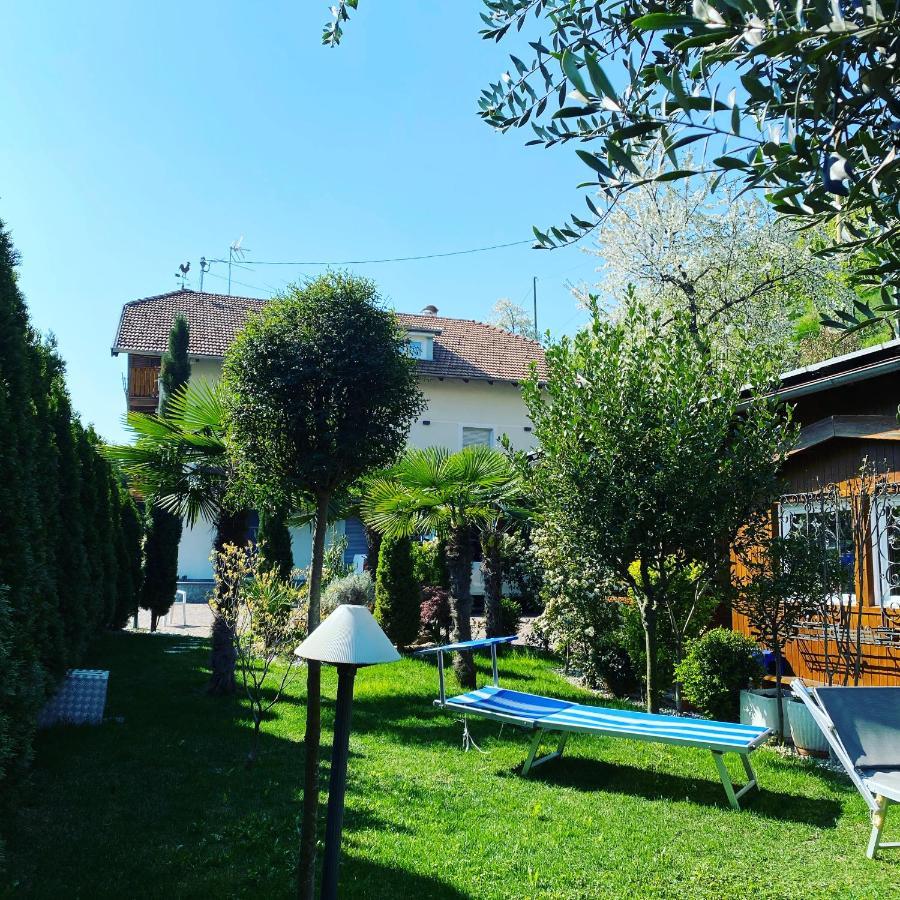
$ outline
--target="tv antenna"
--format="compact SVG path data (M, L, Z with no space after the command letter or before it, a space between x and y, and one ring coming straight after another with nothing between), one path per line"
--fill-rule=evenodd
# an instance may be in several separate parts
M249 252L248 248L243 248L242 244L244 237L242 234L238 239L231 244L229 248L228 267L228 295L231 296L231 284L232 264L235 260L239 264L244 258L245 253Z
M179 271L175 273L175 277L181 281L181 289L184 290L186 278L190 269L190 262L188 261L179 265Z
M203 285L204 275L210 270L211 264L210 262L206 260L205 256L202 256L199 263L200 269L200 292L203 293Z

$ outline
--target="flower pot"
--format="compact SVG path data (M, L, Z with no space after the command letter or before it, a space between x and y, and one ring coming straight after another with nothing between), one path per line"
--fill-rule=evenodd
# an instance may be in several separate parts
M744 690L740 692L740 723L768 728L774 733L778 734L778 706L776 689L772 688ZM784 733L783 737L790 734L790 717L793 711L788 695L783 688L782 693L782 701L784 721Z
M786 706L790 706L790 731L793 742L800 755L826 758L829 754L829 743L813 717L802 701L792 698Z

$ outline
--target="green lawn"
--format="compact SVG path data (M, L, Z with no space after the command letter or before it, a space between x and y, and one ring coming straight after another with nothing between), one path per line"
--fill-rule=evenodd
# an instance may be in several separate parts
M566 757L536 770L527 780L518 775L528 740L520 731L475 719L469 726L485 753L460 751L461 725L431 705L437 686L436 670L426 662L408 660L359 672L345 822L341 896L365 898L486 897L619 898L633 897L774 898L883 898L899 896L900 852L871 863L863 855L868 826L864 802L841 777L763 749L754 756L763 791L747 798L745 812L729 810L709 753L627 741L577 736L569 741ZM100 642L88 664L111 669L108 722L99 728L57 729L39 736L32 775L0 800L0 816L7 843L7 893L43 897L132 897L291 896L302 767L303 679L299 678L265 730L261 762L249 773L242 767L250 734L243 704L204 696L206 643L163 636L115 634ZM501 682L511 687L577 698L583 694L553 673L552 662L513 652L501 660ZM325 728L330 724L335 685L334 670L325 671Z

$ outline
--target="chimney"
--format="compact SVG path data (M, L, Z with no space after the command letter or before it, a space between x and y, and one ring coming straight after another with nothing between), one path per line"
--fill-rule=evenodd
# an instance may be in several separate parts
M422 315L432 316L436 316L438 312L438 307L429 304L422 309L421 312Z

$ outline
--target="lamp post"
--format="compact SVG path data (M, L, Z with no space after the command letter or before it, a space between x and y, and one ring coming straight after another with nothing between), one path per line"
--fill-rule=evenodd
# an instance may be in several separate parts
M321 892L322 900L335 900L337 896L338 872L345 793L354 682L357 669L363 666L398 661L401 657L377 623L367 607L353 605L340 605L294 652L301 658L336 665L338 673L338 686L336 702Z

